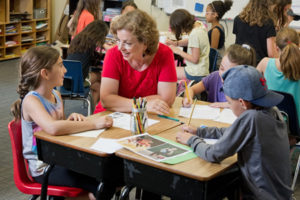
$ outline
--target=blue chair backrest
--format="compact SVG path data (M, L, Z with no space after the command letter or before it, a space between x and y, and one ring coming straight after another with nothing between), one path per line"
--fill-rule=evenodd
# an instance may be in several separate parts
M290 93L275 91L276 92L283 95L284 97L283 101L281 103L277 105L278 109L283 111L287 113L289 118L289 126L290 134L296 136L300 136L300 132L299 125L298 117L295 103L294 98Z
M63 63L66 69L67 69L67 73L65 74L65 78L71 78L71 89L73 94L79 94L84 93L83 78L82 69L82 65L80 61L68 60L64 60Z
M209 71L210 73L214 71L216 71L217 62L218 56L218 51L216 49L212 48L210 48L209 59Z

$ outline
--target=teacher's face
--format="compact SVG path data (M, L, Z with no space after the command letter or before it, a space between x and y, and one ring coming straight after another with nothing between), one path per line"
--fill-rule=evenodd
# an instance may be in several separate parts
M121 52L122 54L124 59L127 60L141 59L147 47L147 46L140 42L138 40L131 32L123 29L117 31L117 38L118 38L117 42L118 48Z

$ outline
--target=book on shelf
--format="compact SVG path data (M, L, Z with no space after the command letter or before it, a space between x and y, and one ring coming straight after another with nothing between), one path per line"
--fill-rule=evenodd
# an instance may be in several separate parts
M41 30L45 28L47 28L47 22L38 22L36 26L37 31L38 30Z

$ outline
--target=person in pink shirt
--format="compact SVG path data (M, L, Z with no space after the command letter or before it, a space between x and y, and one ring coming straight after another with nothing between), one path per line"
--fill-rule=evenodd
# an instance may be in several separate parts
M69 27L72 38L80 32L90 23L96 19L100 19L100 0L79 0L77 7L71 20L72 20Z
M173 53L169 47L159 42L159 33L157 29L155 21L146 13L140 10L135 10L122 15L111 27L112 32L117 38L117 45L107 51L104 61L100 92L100 101L96 107L95 113L103 111L106 109L113 111L126 112L131 112L133 98L147 97L147 111L159 114L167 114L176 97L176 83L177 79Z

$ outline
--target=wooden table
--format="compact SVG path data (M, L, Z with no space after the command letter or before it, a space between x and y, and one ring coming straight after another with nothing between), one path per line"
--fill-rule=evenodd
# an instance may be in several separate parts
M221 175L237 163L237 157L233 156L226 159L219 164L208 162L198 157L175 165L170 165L154 161L134 153L125 149L123 149L116 152L116 155L124 159L124 176L126 187L123 191L121 199L125 199L130 191L134 187L139 187L155 193L168 196L177 199L213 199L220 198L229 193L234 194L236 199L239 199L236 190L240 180L239 172L234 171L225 175ZM177 97L170 113L168 116L178 119L186 124L189 119L178 115L181 106L182 98ZM201 125L221 127L227 127L231 124L222 123L211 120L195 119L191 119L191 125L197 126ZM158 134L160 136L173 141L176 141L176 133L180 127L176 127ZM197 104L202 105L208 105L208 102L198 101Z
M198 157L175 165L169 165L151 160L125 149L122 149L116 152L116 155L124 159L124 178L126 186L122 194L121 199L126 199L130 191L134 187L142 188L148 191L178 199L221 199L226 195L232 195L237 199L239 199L237 190L240 179L239 172L235 170L225 175L223 173L232 168L236 164L237 160L236 156L229 157L220 163L210 163ZM179 128L180 127L176 127L157 135L164 138L175 141L175 135Z
M52 136L42 131L35 133L38 151L38 158L44 162L50 164L50 171L46 170L46 179L44 180L45 184L43 184L41 198L42 200L46 199L48 182L47 177L54 165L59 165L79 173L96 178L100 182L97 194L97 199L100 199L102 194L101 191L105 184L123 183L123 163L122 159L111 154L97 151L90 148L99 137L104 138L113 138L115 139L129 136L131 135L130 131L113 127L104 132L97 138L93 138L74 136L67 135L63 136ZM162 118L149 114L149 118L159 120L160 122L149 127L147 131L151 134L157 134L180 125L181 123ZM103 113L91 116L89 117L96 117L112 113L110 112L103 112Z

